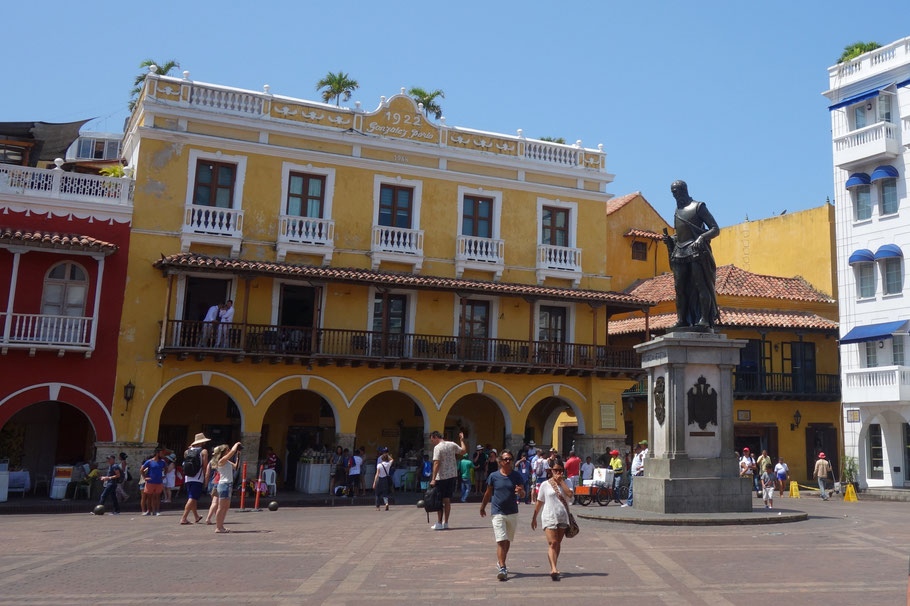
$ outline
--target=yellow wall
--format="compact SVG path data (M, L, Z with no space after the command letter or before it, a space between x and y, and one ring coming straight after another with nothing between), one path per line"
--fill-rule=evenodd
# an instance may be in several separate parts
M815 288L832 298L837 299L834 206L827 204L819 207L756 221L749 221L721 229L720 234L711 242L717 265L732 264L748 271L761 274L790 277L801 276Z
M660 241L640 239L648 245L647 260L642 261L632 259L631 249L633 238L623 236L630 229L639 229L662 233L663 228L669 228L668 224L642 196L638 195L631 201L607 216L606 247L606 260L612 279L611 288L622 291L637 280L647 279L669 271L669 261L666 246Z

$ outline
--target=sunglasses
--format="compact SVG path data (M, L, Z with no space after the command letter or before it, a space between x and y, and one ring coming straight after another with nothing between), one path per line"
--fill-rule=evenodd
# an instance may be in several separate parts
M510 457L500 457L500 461L505 462L510 462L514 460Z

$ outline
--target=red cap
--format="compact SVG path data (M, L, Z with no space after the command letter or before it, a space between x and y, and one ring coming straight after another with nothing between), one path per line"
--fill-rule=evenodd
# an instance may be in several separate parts
M824 452L820 452L818 455L818 457L822 459L826 458L826 456Z
M612 455L618 455L619 453L619 451L617 450L613 450L609 453Z
M750 449L749 448L745 448L744 447L743 452L750 452Z

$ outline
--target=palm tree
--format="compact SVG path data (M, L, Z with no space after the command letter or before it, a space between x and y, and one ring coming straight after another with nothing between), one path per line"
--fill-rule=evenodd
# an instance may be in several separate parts
M564 138L563 137L559 137L553 138L555 137L544 136L546 137L540 137L539 139L540 141L551 142L561 144L565 144L566 142Z
M316 89L318 91L322 90L322 97L323 101L328 103L334 97L337 107L340 103L342 95L344 101L348 101L353 93L359 86L358 82L340 70L338 73L328 72L326 76L317 82Z
M144 83L148 74L148 68L152 65L157 66L157 74L162 76L167 75L173 70L179 69L180 65L176 60L171 60L164 62L160 62L150 59L146 59L139 64L139 67L142 71L136 77L134 81L134 87L131 91L131 99L128 104L129 110L133 110L140 94Z
M438 98L445 99L444 91L437 89L430 92L418 87L412 87L407 93L413 98L416 103L422 103L425 111L425 116L428 117L430 112L434 113L436 119L440 118L443 112L442 108L435 100Z
M879 43L873 41L868 43L858 42L852 44L845 47L843 52L837 63L849 61L865 53L881 47Z

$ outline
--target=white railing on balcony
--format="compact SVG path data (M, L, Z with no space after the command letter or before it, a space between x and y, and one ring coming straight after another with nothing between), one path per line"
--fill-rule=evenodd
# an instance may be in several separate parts
M910 131L910 116L902 117L903 131L906 136ZM910 140L905 139L905 145L910 145Z
M881 122L856 130L834 140L835 150L839 152L849 150L866 144L889 139L896 139L897 131L896 125L889 122Z
M504 241L500 239L496 239L462 235L457 236L456 260L476 261L494 264L502 264L504 261Z
M287 215L279 215L279 231L278 238L280 242L310 244L333 247L335 224L333 220L328 219L304 217Z
M121 178L63 172L61 169L46 169L0 164L0 193L11 193L27 196L46 197L85 202L101 202L122 205L132 204L133 192L133 181L128 178Z
M551 269L580 272L581 270L581 249L550 245L538 245L538 253L537 266L541 269Z
M910 367L902 366L888 366L850 370L845 371L843 390L843 401L855 404L866 402L872 403L883 402L910 401Z
M532 160L568 166L575 166L579 165L580 155L580 148L576 148L568 145L545 142L540 141L528 140L525 145L525 157Z
M36 346L71 347L90 347L92 336L92 317L82 317L36 314L11 313L9 320L9 331L6 333L7 314L0 314L0 328L3 332L0 342L3 346L15 344L19 345L23 344Z
M373 225L372 234L372 250L374 251L423 256L423 244L424 234L422 230L407 229L394 227Z
M190 205L185 207L185 218L183 232L221 236L236 237L242 237L243 210L196 205Z
M833 88L888 70L903 63L910 61L910 38L904 38L888 45L865 54L851 61L838 64L829 68L829 86Z
M190 85L189 104L194 106L246 115L260 116L263 111L263 100L261 94L223 87L202 86L198 84Z

